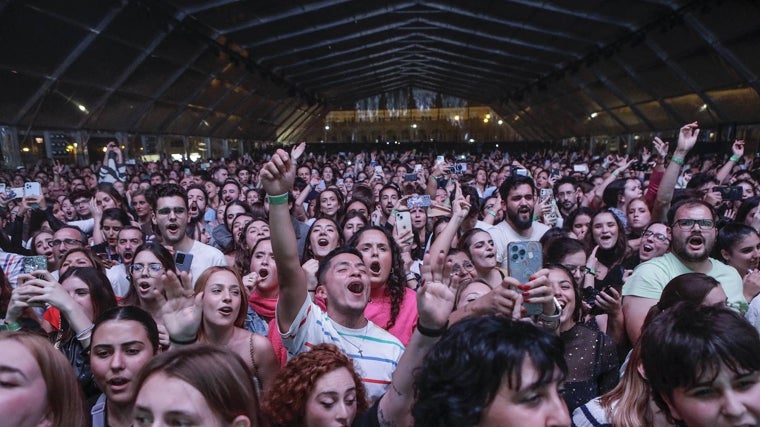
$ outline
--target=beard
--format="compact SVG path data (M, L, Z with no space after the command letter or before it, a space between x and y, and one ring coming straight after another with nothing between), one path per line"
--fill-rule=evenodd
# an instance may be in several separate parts
M575 209L576 205L576 201L572 200L564 200L561 204L562 211L563 210L567 212L570 212Z
M529 229L532 225L532 209L529 209L527 215L527 219L522 218L525 213L521 214L518 209L518 212L514 212L508 209L507 210L507 215L511 223L519 230L525 230Z
M697 233L688 235L684 238L675 238L672 242L672 251L680 258L689 262L699 262L707 259L713 248L715 242L714 238ZM694 237L700 237L703 239L702 248L698 250L694 250L689 247L689 240Z

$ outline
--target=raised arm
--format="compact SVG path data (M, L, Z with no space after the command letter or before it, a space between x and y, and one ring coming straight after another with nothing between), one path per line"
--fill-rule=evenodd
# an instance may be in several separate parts
M655 202L652 218L653 221L664 221L672 199L676 183L685 159L689 151L693 148L696 143L699 132L698 123L694 122L683 126L680 130L677 145L670 163L667 168L660 184Z
M380 400L378 410L378 424L383 427L412 425L411 407L414 402L414 372L422 366L424 358L445 331L448 325L448 317L453 307L454 301L454 294L450 288L443 283L442 272L444 261L444 254L439 254L435 263L430 262L431 254L425 255L422 269L424 284L417 292L417 302L419 317L418 324L393 374L391 386ZM431 269L431 265L440 265L440 268Z
M271 231L272 250L278 265L279 299L276 310L279 330L284 331L289 330L304 302L308 297L306 277L299 262L297 238L290 217L287 201L287 196L292 187L296 174L296 164L297 160L305 150L305 142L293 148L290 154L279 148L269 162L264 165L260 173L262 185L269 198L269 223Z
M595 191L595 196L600 199L603 197L603 193L607 186L614 181L619 178L619 175L627 169L635 160L635 159L628 160L627 154L626 156L621 158L619 156L616 163L617 168L609 175Z
M735 140L732 146L732 155L729 159L721 168L716 175L716 177L721 184L726 182L734 166L740 161L744 154L744 147L745 143L744 140Z

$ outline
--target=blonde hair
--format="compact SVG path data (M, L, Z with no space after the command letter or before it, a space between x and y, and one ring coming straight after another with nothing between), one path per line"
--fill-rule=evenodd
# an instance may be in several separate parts
M600 404L604 410L608 420L613 426L639 427L652 426L653 416L650 406L650 388L647 382L638 372L638 368L641 363L640 345L636 344L633 349L624 373L618 385L600 398Z
M64 355L53 347L48 340L40 336L21 331L0 332L0 342L12 340L17 342L26 348L32 355L40 369L41 374L46 386L46 397L48 404L48 411L52 427L64 427L89 425L83 393L71 365Z

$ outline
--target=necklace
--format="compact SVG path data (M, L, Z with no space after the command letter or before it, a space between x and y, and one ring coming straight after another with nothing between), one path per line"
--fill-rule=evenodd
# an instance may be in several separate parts
M361 334L361 338L360 345L355 344L355 343L348 339L346 335L345 334L341 334L341 336L345 342L349 343L350 344L354 347L355 347L360 357L363 357L362 345L363 345L366 337L366 333L368 328L369 322L367 322L367 323L363 329Z

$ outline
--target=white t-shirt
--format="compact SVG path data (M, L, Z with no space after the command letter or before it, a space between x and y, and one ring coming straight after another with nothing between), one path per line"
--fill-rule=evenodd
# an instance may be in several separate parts
M539 241L544 234L550 227L540 222L534 221L530 229L525 231L521 234L517 232L505 221L502 221L486 230L492 237L497 252L496 257L497 262L502 269L508 269L506 253L508 244L517 241Z
M106 270L106 275L108 278L115 294L118 297L124 297L129 290L130 284L127 278L127 272L124 264L120 263Z
M213 266L226 266L227 263L223 253L215 248L196 240L189 252L194 256L191 264L192 282L193 286L202 273L207 269Z
M289 330L284 333L280 331L282 342L288 353L288 359L309 349L315 345L323 343L334 344L353 360L355 367L367 390L368 398L372 401L379 399L385 392L391 382L393 373L405 348L398 339L370 321L364 328L352 329L342 326L333 321L315 304L309 298L305 298L304 303Z

